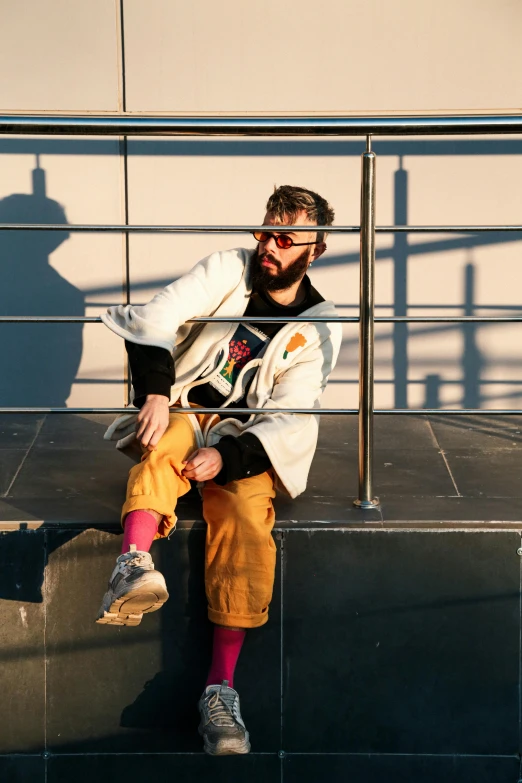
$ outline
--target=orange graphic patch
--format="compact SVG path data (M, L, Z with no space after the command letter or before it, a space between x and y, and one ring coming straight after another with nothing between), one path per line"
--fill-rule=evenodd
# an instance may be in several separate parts
M292 336L287 345L283 355L283 359L287 358L288 354L294 351L298 348L306 345L306 338L302 334L298 332Z

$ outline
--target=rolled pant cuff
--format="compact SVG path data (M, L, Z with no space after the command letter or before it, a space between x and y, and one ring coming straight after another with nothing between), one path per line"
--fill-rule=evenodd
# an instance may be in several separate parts
M175 528L177 518L172 509L166 510L164 503L161 499L153 495L134 495L127 499L124 504L122 509L121 520L122 527L124 527L124 520L127 514L133 511L151 509L164 516L159 524L155 539L167 537L171 531Z
M268 611L258 614L250 615L235 614L220 612L208 607L208 619L213 623L225 627L246 628L255 628L263 626L268 620Z

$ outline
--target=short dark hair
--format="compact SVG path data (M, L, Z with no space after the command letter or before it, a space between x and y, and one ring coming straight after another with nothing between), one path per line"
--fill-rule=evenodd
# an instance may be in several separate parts
M266 210L279 220L289 219L293 224L299 212L305 211L309 220L314 222L318 225L332 225L335 215L334 210L325 199L315 192L305 188L294 186L285 185L276 188L268 200ZM326 232L317 232L317 242L322 242L326 236Z

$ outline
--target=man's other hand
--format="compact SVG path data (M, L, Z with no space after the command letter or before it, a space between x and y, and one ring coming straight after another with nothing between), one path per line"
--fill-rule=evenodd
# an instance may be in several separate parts
M201 482L213 479L221 470L223 466L223 461L219 451L211 447L201 448L192 453L183 463L185 466L181 473L190 480Z
M138 427L136 438L143 447L149 451L154 451L168 426L169 422L169 401L167 397L163 395L152 395L147 395L146 401L142 407L138 415Z

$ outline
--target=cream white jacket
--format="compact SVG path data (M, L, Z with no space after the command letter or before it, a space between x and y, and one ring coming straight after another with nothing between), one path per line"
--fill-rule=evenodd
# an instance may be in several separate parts
M242 396L249 380L253 377L244 407L263 408L267 413L252 414L246 423L234 418L224 419L211 429L201 430L195 416L189 414L199 446L213 446L224 434L238 436L247 430L257 436L263 445L276 474L276 487L294 497L304 491L318 436L319 416L311 414L270 413L273 408L319 409L321 396L338 356L341 340L341 325L337 323L288 323L271 339L262 355L247 363L240 372L231 394L221 407L225 407ZM245 312L251 292L249 273L253 250L237 249L214 253L200 262L189 272L165 288L144 306L114 306L101 316L106 326L121 337L131 342L164 348L173 353L176 379L172 387L170 405L179 401L188 408L188 392L195 385L206 382L219 373L227 360L229 343L238 324L219 322L204 324L185 323L191 318L206 316L240 316ZM137 412L115 420L106 434L105 438L118 440L117 446L122 448L134 438ZM337 315L333 303L326 300L304 311L300 317Z

